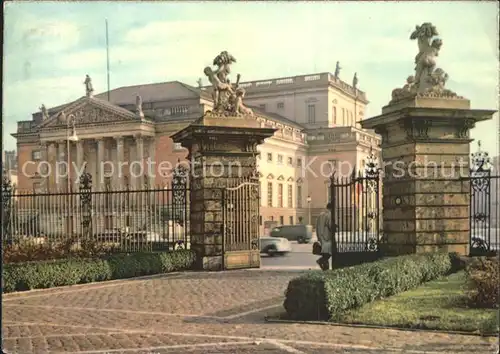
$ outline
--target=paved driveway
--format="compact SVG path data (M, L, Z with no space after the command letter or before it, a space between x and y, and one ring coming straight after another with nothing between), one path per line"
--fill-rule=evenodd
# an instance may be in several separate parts
M315 325L266 323L263 317L282 311L283 294L289 280L299 273L292 271L271 271L254 270L217 273L184 273L28 292L4 296L2 322L4 348L10 353L22 354L67 353L293 353L492 353L495 340L477 337L420 332L412 332Z

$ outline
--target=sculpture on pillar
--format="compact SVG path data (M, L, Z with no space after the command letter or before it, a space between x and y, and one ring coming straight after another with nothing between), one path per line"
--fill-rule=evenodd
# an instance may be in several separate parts
M136 95L136 113L138 117L143 118L144 118L144 114L142 108L142 99L140 95Z
M48 118L49 118L48 112L46 107L43 103L40 108L39 108L42 114L42 119L44 120Z
M337 81L339 79L339 75L341 68L338 60L336 63L336 66L334 76Z
M443 43L440 38L434 38L439 35L436 27L427 21L420 26L417 25L410 37L411 40L417 40L419 52L415 58L415 75L408 77L406 85L402 88L393 89L391 104L405 98L412 97L428 97L451 98L464 98L459 96L454 92L445 88L446 81L448 80L448 76L442 68L436 68L436 59Z
M202 78L200 78L197 80L198 88L201 89L202 89L203 85Z
M205 67L204 72L212 86L212 97L214 101L214 108L212 114L221 116L238 115L253 115L253 112L248 108L243 105L242 101L245 94L245 90L239 86L241 75L237 75L236 83L233 85L228 77L231 71L231 64L237 61L236 59L226 51L222 51L214 60L212 64L218 67L214 70L210 67Z
M353 78L353 82L352 85L354 89L357 89L358 80L357 75L357 73L355 73Z
M89 75L87 74L84 82L86 89L86 96L88 97L92 97L94 89L93 88L91 79Z

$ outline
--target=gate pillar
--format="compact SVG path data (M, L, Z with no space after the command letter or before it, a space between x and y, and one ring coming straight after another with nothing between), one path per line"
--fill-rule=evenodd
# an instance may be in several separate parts
M383 114L360 122L363 128L372 129L382 136L383 186L383 227L384 239L381 246L385 254L392 255L426 252L457 252L463 255L469 254L469 213L470 197L469 182L465 177L469 176L470 137L469 132L477 122L491 119L495 111L470 109L470 101L445 88L448 76L441 68L435 68L435 61L442 43L441 39L436 39L437 30L431 23L425 23L416 27L410 38L419 40L419 52L415 75L409 77L404 87L393 90L391 103L381 109Z
M252 253L244 250L230 253L225 250L224 236L229 223L224 220L224 215L226 188L236 187L257 174L256 158L258 145L275 133L275 128L263 128L254 116L219 115L208 111L204 116L172 136L173 140L189 150L188 158L191 170L190 177L190 237L191 247L197 254L197 269L212 270L260 267L260 255L258 250ZM241 220L255 219L258 223L259 213L259 201L254 208L242 207L240 213ZM259 240L258 228L252 228L254 235L245 235ZM252 254L254 259L250 259Z

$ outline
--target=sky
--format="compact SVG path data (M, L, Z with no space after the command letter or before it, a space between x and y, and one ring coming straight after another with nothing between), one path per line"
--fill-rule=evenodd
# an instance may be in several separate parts
M432 22L437 28L443 43L437 62L449 75L448 88L471 100L472 108L498 110L498 5L494 2L256 2L247 3L227 2L116 2L4 2L3 137L4 149L15 149L15 139L10 136L16 129L16 121L31 119L31 114L39 110L42 103L49 107L71 102L85 94L84 80L86 73L91 76L96 93L106 91L106 49L105 20L108 20L109 32L111 89L123 86L178 80L195 86L198 78L203 77L203 67L211 65L214 57L223 50L229 51L238 60L233 66L233 73L241 73L241 82L246 81L334 71L336 61L340 61L340 78L350 84L356 71L359 80L358 87L366 93L370 102L365 117L377 116L389 101L393 89L404 85L406 77L414 73L414 57L418 52L417 43L408 39L416 24ZM496 113L494 120L481 123L472 131L472 138L481 139L483 149L494 155L499 153L498 118Z

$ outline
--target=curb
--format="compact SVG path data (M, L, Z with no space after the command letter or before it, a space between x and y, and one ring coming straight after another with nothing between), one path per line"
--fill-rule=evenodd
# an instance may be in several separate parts
M386 329L402 331L413 332L425 332L447 334L468 336L485 337L485 338L492 337L498 338L499 333L491 333L483 334L474 332L458 331L436 330L428 329L410 328L391 326L386 326L363 324L358 324L340 323L334 322L312 321L301 321L287 320L265 317L265 321L269 323L277 323L300 324L318 325L329 326L333 326L355 328L380 329Z

